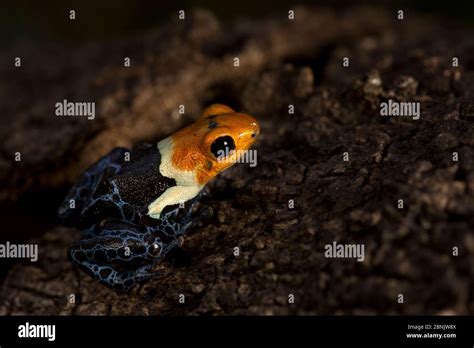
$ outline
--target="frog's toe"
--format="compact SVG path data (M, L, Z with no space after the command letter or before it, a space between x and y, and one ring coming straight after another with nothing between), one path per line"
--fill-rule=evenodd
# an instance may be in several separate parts
M109 266L102 266L102 270L98 271L104 273L99 275L99 280L100 282L113 288L114 290L127 292L131 290L134 286L152 278L158 274L152 271L152 265L148 265L140 268L134 271L122 272L118 272Z

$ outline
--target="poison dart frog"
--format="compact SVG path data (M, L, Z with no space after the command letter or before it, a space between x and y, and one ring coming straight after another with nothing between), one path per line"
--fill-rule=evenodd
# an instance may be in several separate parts
M251 115L237 112L223 104L214 104L207 107L197 121L153 145L149 144L136 147L131 151L125 148L115 148L85 171L69 192L59 209L59 217L64 224L82 229L82 239L73 243L68 250L69 259L90 276L117 291L129 291L134 285L147 280L156 275L156 266L170 251L181 243L184 235L203 215L193 213L193 207L200 197L207 182L236 162L241 151L248 151L261 131L257 122ZM224 152L226 161L221 160Z

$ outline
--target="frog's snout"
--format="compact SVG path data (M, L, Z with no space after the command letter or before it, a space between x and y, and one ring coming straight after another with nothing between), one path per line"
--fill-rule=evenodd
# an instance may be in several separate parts
M250 124L249 127L251 131L251 136L252 138L256 138L260 133L260 127L258 123L255 119L253 119Z
M253 144L260 133L260 127L258 123L252 116L246 115L245 116L249 118L250 118L248 125L245 127L239 136L239 138L243 138L245 139L249 137L250 137L249 142L249 146Z

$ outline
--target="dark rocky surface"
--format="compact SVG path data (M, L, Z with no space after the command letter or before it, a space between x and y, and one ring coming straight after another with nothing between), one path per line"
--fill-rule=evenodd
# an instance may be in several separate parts
M115 146L126 146L163 137L188 123L209 102L223 102L256 116L262 125L257 168L239 164L213 181L203 204L212 206L216 214L187 236L184 245L163 264L164 274L128 294L117 294L76 271L65 257L68 245L80 236L77 230L55 225L33 239L40 244L40 261L13 265L3 281L0 299L0 314L353 314L472 314L474 310L472 271L474 267L474 48L472 32L414 15L398 22L395 13L361 8L343 12L297 7L295 22L283 15L223 24L211 12L196 10L185 22L172 19L164 26L139 38L73 47L17 48L0 58L0 93L10 101L0 105L2 119L0 153L0 199L9 207L41 193L41 204L55 205L46 192L59 196L87 166ZM95 100L98 109L95 121L54 117L54 103L64 100ZM421 102L421 119L380 117L379 103L388 99ZM366 261L324 258L324 246L333 242L365 244ZM25 58L21 73L11 67L10 58L19 54ZM186 104L186 117L177 113L178 104ZM131 68L121 66L126 55L132 58ZM344 56L350 57L350 67L341 67ZM20 163L12 159L17 150L23 155ZM240 68L233 68L233 57L240 57ZM453 56L459 57L460 67L452 67ZM76 304L68 303L68 295L76 294ZM288 104L295 105L295 114L288 115ZM186 296L185 304L179 304L179 293ZM295 209L288 209L289 199L294 199ZM295 303L288 304L288 294L295 296ZM452 161L453 152L459 153L459 162ZM404 200L404 209L397 208L399 198ZM404 304L398 303L398 294L404 294ZM459 247L459 256L453 256L453 247ZM233 255L235 246L240 248L240 256ZM343 161L345 151L350 160Z

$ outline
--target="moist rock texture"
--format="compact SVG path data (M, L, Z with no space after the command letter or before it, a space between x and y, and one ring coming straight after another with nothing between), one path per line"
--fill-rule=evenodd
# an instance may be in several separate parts
M215 213L187 235L183 246L167 258L158 277L126 294L115 293L76 270L66 257L67 247L80 236L80 231L56 225L31 241L39 244L39 262L15 264L3 279L0 296L0 314L154 315L327 314L474 314L472 271L474 267L474 57L473 33L460 28L443 29L440 22L411 15L399 22L392 13L364 8L339 11L298 7L294 22L283 15L225 23L206 10L196 10L184 21L173 20L139 38L73 47L18 48L1 56L0 92L9 103L1 103L0 200L12 207L33 192L64 192L84 169L112 148L162 138L192 121L206 104L219 101L256 116L263 131L257 144L258 166L239 164L214 180L202 205L212 207ZM96 120L54 116L54 104L63 100L96 101ZM389 100L421 103L420 119L380 116L380 103ZM335 242L364 244L365 260L325 258L325 245ZM24 61L34 60L36 64L25 64L20 74L7 60L21 52ZM123 68L123 57L131 57L131 68ZM185 117L178 113L178 105L186 105ZM22 162L14 162L14 152L21 152ZM459 57L459 67L452 67L453 57ZM343 57L349 57L349 67L343 67ZM234 56L240 59L240 67L234 67ZM180 294L185 294L185 302L180 304Z

